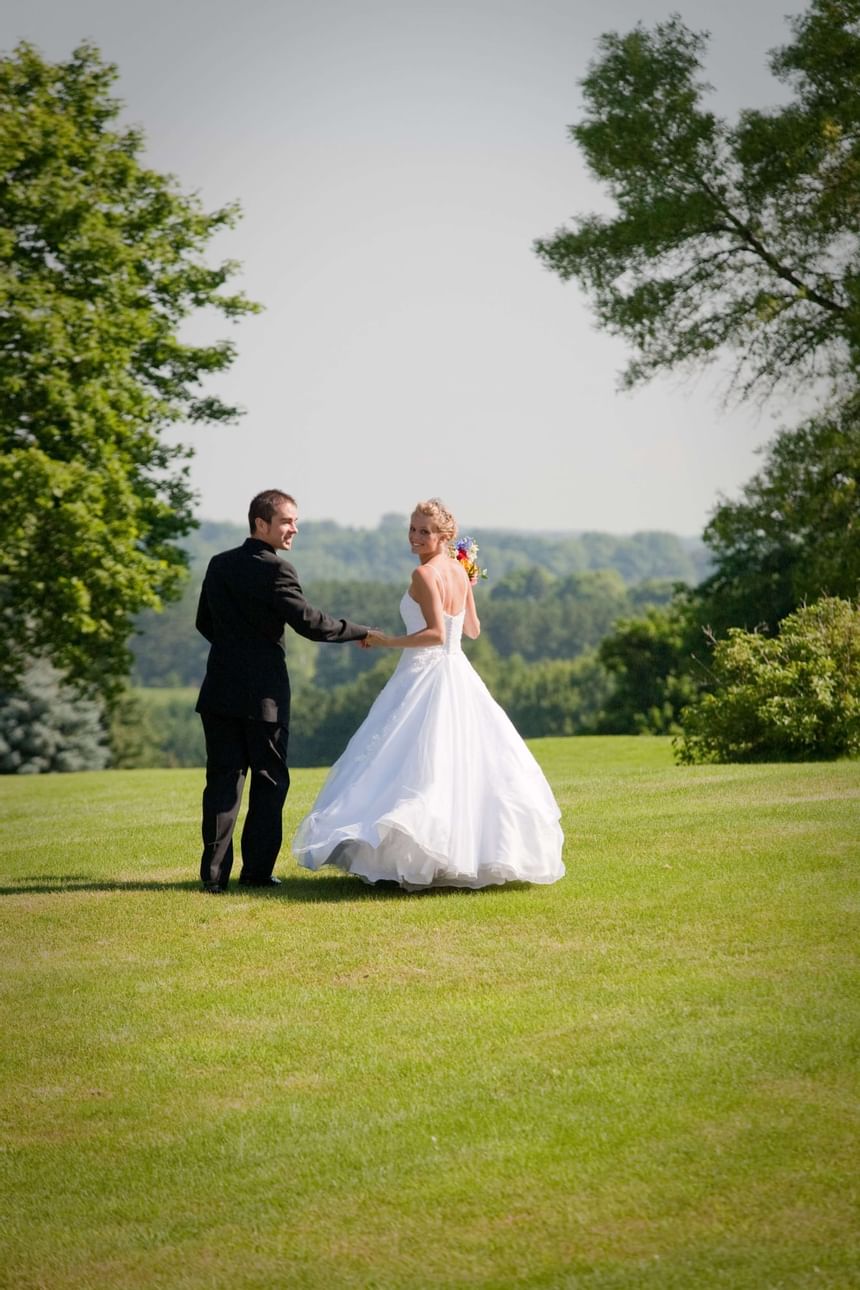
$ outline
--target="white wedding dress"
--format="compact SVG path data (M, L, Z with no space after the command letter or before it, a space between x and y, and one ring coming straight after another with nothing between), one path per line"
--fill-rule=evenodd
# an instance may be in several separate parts
M312 809L299 826L292 847L300 865L312 870L332 864L369 882L391 879L411 891L437 886L475 888L517 880L534 883L552 883L564 875L559 809L540 767L461 649L464 608L458 615L444 615L445 643L439 646L403 649L396 669L328 777ZM399 607L408 634L426 627L419 604L406 592Z

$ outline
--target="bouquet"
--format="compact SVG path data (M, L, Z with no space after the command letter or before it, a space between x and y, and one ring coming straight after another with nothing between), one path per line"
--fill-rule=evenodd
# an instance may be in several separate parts
M470 580L473 584L480 579L488 579L487 569L481 569L477 562L477 558L479 550L478 544L470 537L464 537L451 544L449 551L450 556L461 563Z

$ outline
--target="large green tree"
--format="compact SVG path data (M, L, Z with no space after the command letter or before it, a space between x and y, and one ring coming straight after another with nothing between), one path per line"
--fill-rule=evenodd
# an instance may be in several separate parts
M629 387L664 370L700 367L726 351L734 356L736 392L742 396L824 380L837 398L856 388L860 348L860 0L814 0L805 14L792 20L793 41L770 56L771 71L791 88L790 101L769 111L746 111L731 125L707 107L702 58L707 41L675 17L649 31L640 25L627 35L606 34L583 82L585 117L570 129L592 172L614 201L609 215L586 215L535 245L544 262L565 279L575 278L591 296L600 325L634 347L624 380Z
M117 124L121 105L110 91L118 73L91 44L82 44L65 63L50 64L28 43L0 61L0 624L2 628L0 683L13 686L30 657L43 654L80 687L111 698L128 666L127 642L134 614L175 594L186 562L176 542L193 524L187 462L191 450L169 442L163 433L177 423L231 422L239 411L206 392L204 379L229 367L235 352L229 341L199 346L180 339L181 324L195 310L208 306L233 320L256 307L241 294L224 291L235 264L208 265L203 254L214 235L233 224L239 212L234 204L207 213L196 196L182 193L175 179L145 167L141 131Z
M853 399L793 430L781 430L768 447L762 467L743 488L738 499L719 502L703 536L714 556L715 570L696 592L698 618L719 635L729 626L775 628L780 621L804 603L814 601L823 593L854 601L860 594L860 399Z

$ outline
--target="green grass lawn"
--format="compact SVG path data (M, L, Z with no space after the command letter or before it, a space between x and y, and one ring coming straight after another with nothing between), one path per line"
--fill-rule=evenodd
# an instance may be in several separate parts
M199 771L134 771L0 780L4 1030L0 1284L43 1290L464 1287L749 1288L858 1286L856 915L860 764L674 768L665 739L538 740L533 745L563 805L568 876L556 886L408 895L330 873L305 875L284 855L278 892L235 891L218 901L197 891ZM290 832L321 782L323 771L296 771L286 817Z

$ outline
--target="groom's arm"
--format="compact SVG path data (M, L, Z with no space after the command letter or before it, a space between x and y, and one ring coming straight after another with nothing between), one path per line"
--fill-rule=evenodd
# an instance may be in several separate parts
M276 605L284 620L285 624L301 635L311 640L325 642L347 642L365 639L369 627L356 624L345 618L334 618L310 605L305 598L294 568L287 561L279 560L275 578L274 591Z
M196 617L196 628L211 644L214 639L214 626L206 590L205 580L201 588Z

